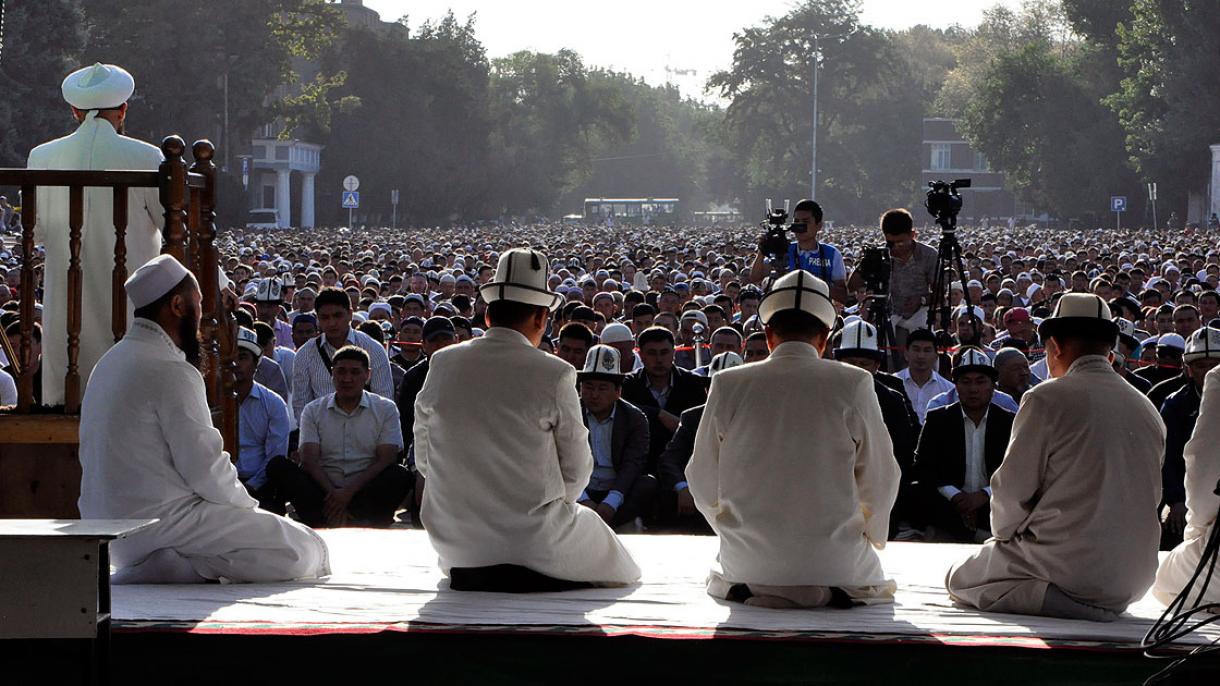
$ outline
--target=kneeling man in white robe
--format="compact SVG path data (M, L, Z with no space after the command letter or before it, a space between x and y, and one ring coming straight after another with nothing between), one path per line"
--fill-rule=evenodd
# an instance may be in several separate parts
M870 375L862 369L821 358L835 317L826 283L799 269L779 279L758 307L771 352L767 360L722 371L712 378L711 389L696 436L694 452L685 472L695 504L719 537L719 556L708 581L708 593L714 597L772 608L837 606L891 602L896 585L885 576L876 550L884 547L901 477Z
M534 250L514 249L501 255L494 279L481 288L489 328L483 336L436 352L429 360L428 376L416 400L414 435L417 468L427 481L420 516L452 589L511 592L554 591L598 585L626 585L638 580L640 570L614 533L594 510L577 504L592 474L594 463L576 389L576 371L569 363L538 348L550 313L563 299L547 289L547 259Z
M1161 496L1161 472L1166 430L1152 403L1115 372L1108 357L1119 331L1104 300L1092 294L1070 293L1061 298L1052 317L1044 321L1039 330L1051 378L1024 394L1004 460L991 478L991 539L975 554L949 571L946 587L955 602L980 610L1111 622L1149 589L1157 568L1160 527L1157 512Z
M83 519L159 519L154 526L111 544L111 560L118 569L114 583L184 583L224 580L230 582L269 582L329 575L328 548L314 530L261 509L243 487L227 453L223 452L221 434L213 427L202 378L198 370L201 293L193 275L171 256L162 255L141 266L126 283L127 295L135 307L135 318L124 338L101 357L84 398L80 425L82 478L79 508Z
M1220 496L1216 493L1220 485L1220 366L1207 373L1197 420L1193 433L1183 452L1186 468L1186 491L1187 523L1183 541L1160 563L1152 593L1167 606L1186 587L1199 564L1206 546L1215 529L1220 508ZM1192 591L1187 600L1186 608L1191 608L1205 604L1220 603L1220 584L1213 580L1201 597L1197 590Z

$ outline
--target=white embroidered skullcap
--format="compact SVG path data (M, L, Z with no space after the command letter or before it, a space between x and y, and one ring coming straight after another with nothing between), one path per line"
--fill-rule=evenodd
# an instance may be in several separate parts
M612 323L604 327L600 338L601 342L607 344L634 341L634 337L631 332L630 328L623 324L619 323Z
M170 255L165 254L157 256L137 269L125 282L126 293L135 308L140 308L154 302L169 292L191 274L177 259Z

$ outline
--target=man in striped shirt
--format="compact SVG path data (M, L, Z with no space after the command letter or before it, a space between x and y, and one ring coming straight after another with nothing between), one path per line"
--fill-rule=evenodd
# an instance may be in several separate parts
M346 345L354 345L366 350L370 359L371 376L368 390L393 401L393 382L388 355L384 347L369 336L351 328L352 313L351 304L346 293L336 287L322 289L316 298L315 308L320 334L304 343L298 350L294 366L292 389L292 401L294 417L299 418L303 409L310 401L334 392L331 374L331 360L336 351Z

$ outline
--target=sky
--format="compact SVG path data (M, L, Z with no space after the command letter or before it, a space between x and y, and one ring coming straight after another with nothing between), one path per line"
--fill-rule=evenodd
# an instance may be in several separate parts
M654 85L674 82L687 96L714 100L702 93L702 85L711 74L732 65L733 34L770 16L782 15L799 3L793 0L536 0L363 0L365 5L378 11L384 21L394 21L406 14L413 28L452 9L459 19L477 11L476 33L492 59L520 50L555 52L566 46L581 54L586 64L631 73ZM978 25L984 10L999 3L1016 8L1021 0L958 0L954 2L919 0L862 0L862 23L897 30L917 24Z

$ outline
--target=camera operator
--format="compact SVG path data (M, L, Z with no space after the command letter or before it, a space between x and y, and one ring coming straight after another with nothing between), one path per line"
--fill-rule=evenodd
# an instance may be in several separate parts
M798 269L803 269L820 278L829 285L831 298L840 303L847 303L846 270L841 252L833 245L819 242L818 238L823 227L823 210L814 200L804 199L797 203L792 214L793 225L789 228L795 235L797 240L789 243L784 266L779 270L785 273ZM766 261L767 251L764 246L767 236L765 232L759 238L758 252L748 277L751 283L760 283L770 272L770 267Z
M914 229L912 215L906 209L890 209L881 216L881 228L890 252L891 263L890 290L891 316L895 337L894 346L901 348L905 345L906 337L911 331L926 327L927 309L934 283L937 260L937 250L931 246L918 241L918 231ZM861 270L855 269L848 283L848 288L854 291L866 286Z

